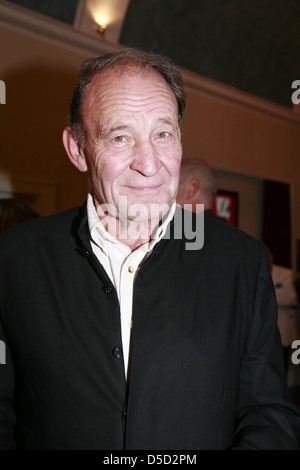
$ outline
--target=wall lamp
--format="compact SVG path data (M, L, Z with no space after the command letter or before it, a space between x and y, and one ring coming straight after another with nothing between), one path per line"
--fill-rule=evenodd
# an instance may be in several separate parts
M105 32L107 28L107 24L103 22L104 23L98 23L96 29L97 33L102 37L103 37Z

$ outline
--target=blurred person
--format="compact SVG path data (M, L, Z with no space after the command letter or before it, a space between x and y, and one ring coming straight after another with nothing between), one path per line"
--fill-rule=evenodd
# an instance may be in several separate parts
M278 265L274 263L274 255L269 247L268 247L272 278L274 284L276 297L278 308L278 326L280 333L285 365L286 371L287 373L291 352L291 346L294 340L298 339L297 325L296 320L297 292L295 287L294 276L292 269Z
M185 204L188 204L193 212L198 213L203 210L200 204L204 204L205 215L216 216L214 209L214 202L217 191L217 182L215 170L204 160L192 159L182 159L180 178L176 201L183 209Z
M205 240L202 249L191 250L186 247L190 241L186 219L195 222L202 215L182 210L176 204L182 153L180 130L185 104L182 76L175 65L166 57L129 48L84 61L71 103L69 122L62 135L67 155L78 170L90 173L91 191L83 205L65 212L19 224L0 235L0 339L6 346L7 362L0 365L0 447L7 449L181 450L214 449L297 449L300 435L300 415L286 386L277 321L276 301L271 277L267 250L262 242L212 217L205 218ZM179 237L177 224L183 228Z
M15 198L4 198L0 200L0 232L1 232L11 227L20 222L38 217L38 214L34 211L27 205L19 200Z

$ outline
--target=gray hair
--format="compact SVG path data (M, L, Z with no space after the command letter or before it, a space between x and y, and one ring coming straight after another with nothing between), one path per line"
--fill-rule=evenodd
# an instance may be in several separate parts
M159 73L165 80L174 94L178 105L178 121L180 126L182 122L185 105L184 85L182 75L173 62L168 58L160 54L151 53L132 48L125 48L99 57L87 59L83 64L79 73L78 81L75 87L69 111L68 122L72 129L74 135L83 149L85 145L85 135L82 122L81 113L81 104L86 93L94 78L110 67L119 66L125 68L128 66L134 65L138 67L142 70L153 70Z

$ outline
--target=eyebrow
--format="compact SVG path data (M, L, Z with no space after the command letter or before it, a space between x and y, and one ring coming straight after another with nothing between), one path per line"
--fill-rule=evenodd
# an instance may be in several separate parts
M113 132L126 130L129 129L130 126L126 125L120 125L118 126L110 127L106 129L104 127L104 129L99 126L98 131L98 136L101 138L105 138L112 134Z
M119 125L113 126L106 128L100 127L99 125L97 134L99 138L106 138L112 134L114 132L127 130L131 128L131 126L126 124L122 124L124 125ZM172 120L168 118L164 118L161 118L157 119L156 123L158 124L163 123L161 124L166 124L171 126L175 126ZM177 126L177 121L175 123Z
M172 125L173 123L172 119L168 118L160 118L159 117L158 122L162 122L167 124L171 124ZM175 122L177 123L177 119Z

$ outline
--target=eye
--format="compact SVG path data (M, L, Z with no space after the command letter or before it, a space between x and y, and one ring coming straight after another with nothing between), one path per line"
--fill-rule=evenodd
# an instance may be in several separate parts
M160 133L159 132L158 137L160 139L164 139L169 136L169 133L164 131Z
M116 142L121 143L125 141L125 137L122 135L118 136L114 137L113 141L114 140Z

